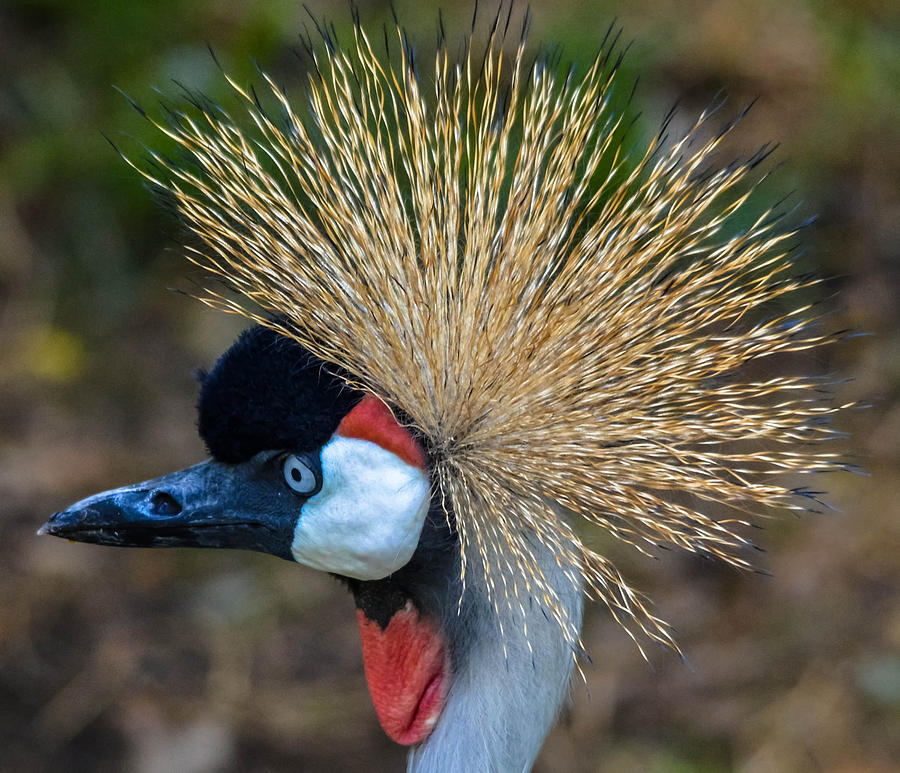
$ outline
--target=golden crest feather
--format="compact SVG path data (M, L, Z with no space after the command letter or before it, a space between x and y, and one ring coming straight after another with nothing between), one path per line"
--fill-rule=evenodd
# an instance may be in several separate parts
M169 193L199 244L190 257L237 292L237 298L209 288L202 301L273 327L350 373L356 385L401 410L429 443L433 481L452 508L462 548L462 570L479 561L494 604L542 603L574 644L580 636L543 578L530 546L536 539L551 547L576 584L585 583L622 624L674 647L669 630L605 557L586 545L568 519L582 519L645 551L660 543L709 554L746 569L744 528L773 509L807 510L816 493L779 483L782 475L840 468L839 456L821 445L835 435L825 420L842 408L822 398L820 379L799 375L758 376L755 362L816 347L830 340L815 330L815 308L799 299L813 280L794 278L789 242L794 233L770 209L739 231L728 225L749 211L746 179L767 151L722 169L708 169L728 129L708 137L706 114L681 139L669 141L662 130L636 158L620 148L622 121L609 100L618 65L610 39L584 74L562 77L550 66L526 63L524 37L509 55L496 24L483 52L468 42L458 57L441 44L426 79L418 75L402 29L395 28L401 56L381 56L357 22L351 45L312 52L308 112L299 111L273 80L263 75L276 109L264 110L255 94L230 81L248 110L250 125L202 103L155 125L188 154L184 166L154 155L156 168L141 173Z

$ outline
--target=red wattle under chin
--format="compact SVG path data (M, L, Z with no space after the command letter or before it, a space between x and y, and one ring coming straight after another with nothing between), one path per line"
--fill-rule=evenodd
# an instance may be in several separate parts
M366 677L378 718L386 734L397 743L409 745L421 742L431 733L441 712L449 685L449 658L443 635L432 621L421 618L413 604L409 602L395 613L383 631L376 621L369 620L361 610L357 612Z

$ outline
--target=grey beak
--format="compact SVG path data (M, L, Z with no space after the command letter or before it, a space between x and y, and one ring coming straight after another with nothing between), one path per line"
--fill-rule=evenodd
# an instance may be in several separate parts
M238 465L226 465L210 460L156 479L107 491L84 499L53 515L37 532L82 542L125 547L198 547L244 549L264 552L292 560L290 548L299 505L285 502L281 494L259 480L259 467L251 462Z

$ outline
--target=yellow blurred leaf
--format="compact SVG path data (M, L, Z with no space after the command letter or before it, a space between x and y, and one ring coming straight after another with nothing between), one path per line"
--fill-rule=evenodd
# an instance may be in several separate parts
M63 329L50 326L43 326L35 329L30 336L23 353L23 370L40 379L57 383L69 382L78 378L84 366L86 355L84 346L80 338Z

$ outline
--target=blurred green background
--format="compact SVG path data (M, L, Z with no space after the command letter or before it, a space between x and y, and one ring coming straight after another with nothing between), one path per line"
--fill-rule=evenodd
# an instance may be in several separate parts
M351 599L336 582L318 573L260 555L179 551L116 551L33 536L48 514L89 493L183 467L204 455L195 433L193 367L211 365L241 326L167 288L189 286L177 226L153 202L138 178L113 152L100 132L125 145L155 140L113 84L149 106L178 79L228 104L230 98L205 46L208 42L243 83L254 79L254 60L299 92L304 76L291 50L308 18L298 2L232 0L84 3L6 0L0 7L0 716L0 769L11 771L364 771L401 769L404 752L382 736L366 692ZM642 75L636 98L643 132L652 132L677 98L685 122L726 90L730 116L755 97L761 98L731 143L735 154L776 139L783 165L767 188L773 198L795 189L801 218L818 213L820 222L805 234L806 260L827 276L834 326L871 332L814 354L812 368L854 378L840 393L873 406L844 416L839 426L853 434L847 450L871 475L840 475L822 481L838 513L772 523L762 539L773 578L744 575L679 554L654 562L633 559L623 568L677 627L688 663L654 650L647 665L602 609L591 609L584 632L593 660L536 765L540 773L555 771L890 771L900 759L900 328L897 323L900 273L900 13L896 2L817 0L602 2L533 2L533 41L561 41L568 58L586 60L615 16L633 41L622 81ZM426 49L436 34L436 5L398 1L399 14ZM447 0L442 7L450 31L466 28L471 4ZM342 0L309 4L346 28L349 17ZM377 26L390 17L386 3L364 2L362 19Z

